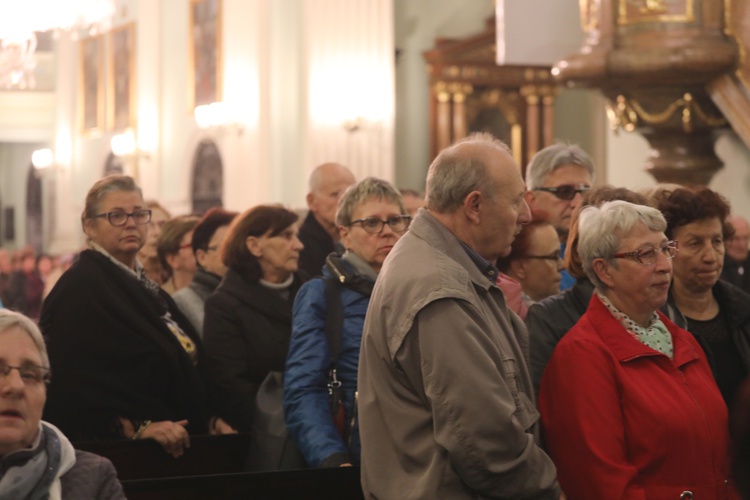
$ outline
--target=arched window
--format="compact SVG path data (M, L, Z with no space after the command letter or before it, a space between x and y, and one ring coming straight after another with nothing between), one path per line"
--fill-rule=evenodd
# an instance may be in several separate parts
M216 206L223 207L223 165L218 148L214 142L206 139L198 144L193 160L192 169L192 212L196 214L202 214L209 208Z

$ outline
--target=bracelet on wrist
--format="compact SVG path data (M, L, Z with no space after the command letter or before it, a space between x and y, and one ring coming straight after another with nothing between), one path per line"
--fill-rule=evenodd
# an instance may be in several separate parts
M134 434L131 439L134 440L142 439L141 438L146 429L151 425L152 421L150 420L145 420Z

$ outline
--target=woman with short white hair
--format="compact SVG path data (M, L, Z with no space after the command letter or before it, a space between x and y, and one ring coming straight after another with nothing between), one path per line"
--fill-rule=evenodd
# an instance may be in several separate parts
M558 478L569 499L633 498L664 499L693 498L727 499L736 497L729 483L727 408L714 381L705 354L693 336L670 321L659 309L666 302L672 276L672 262L679 246L665 237L666 221L657 209L621 201L583 208L578 222L578 248L584 270L596 289L585 314L557 345L542 377L538 401L548 450L558 469Z
M48 354L41 333L34 322L22 314L3 309L0 312L0 499L125 499L113 465L106 459L87 452L77 451L59 429L41 419L46 397L46 386L50 375Z

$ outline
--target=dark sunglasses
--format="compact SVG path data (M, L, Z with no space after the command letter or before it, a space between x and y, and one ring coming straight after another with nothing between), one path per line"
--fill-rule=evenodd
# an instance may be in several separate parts
M581 185L569 185L568 184L555 187L539 187L532 189L535 191L542 191L551 193L561 200L571 201L577 194L583 194L591 189L589 186Z

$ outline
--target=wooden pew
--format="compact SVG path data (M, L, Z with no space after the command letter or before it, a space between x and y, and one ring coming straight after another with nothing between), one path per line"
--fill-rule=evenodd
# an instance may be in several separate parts
M275 500L359 500L364 498L360 484L360 471L358 466L326 469L312 469L256 473L241 473L153 479L127 480L122 481L126 496L130 500L226 500L232 499Z
M236 434L219 436L191 436L191 445L180 458L174 458L167 454L158 443L152 440L136 440L81 442L73 443L75 448L91 452L106 457L114 464L120 480L142 479L234 473L244 472L249 446L250 434Z

